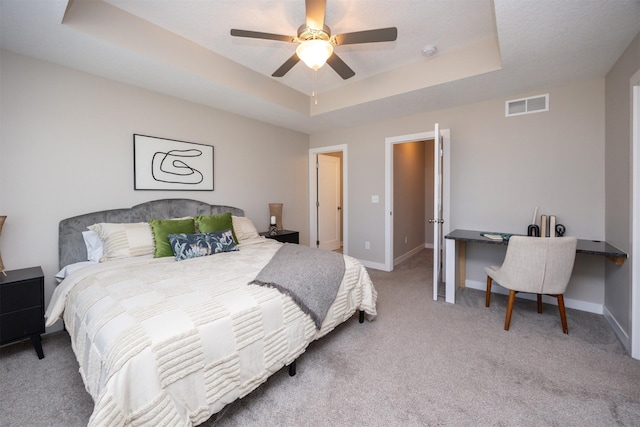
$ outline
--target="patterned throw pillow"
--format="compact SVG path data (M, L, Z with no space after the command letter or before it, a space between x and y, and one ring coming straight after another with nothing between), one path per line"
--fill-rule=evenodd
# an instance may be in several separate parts
M168 237L171 248L177 261L225 252L237 251L238 248L234 241L231 229L222 231L193 234L169 234Z

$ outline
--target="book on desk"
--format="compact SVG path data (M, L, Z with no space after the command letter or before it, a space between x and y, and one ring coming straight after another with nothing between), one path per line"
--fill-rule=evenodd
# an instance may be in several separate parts
M481 232L480 235L489 239L497 241L503 241L508 242L510 237L514 234L510 233L505 233L485 232Z

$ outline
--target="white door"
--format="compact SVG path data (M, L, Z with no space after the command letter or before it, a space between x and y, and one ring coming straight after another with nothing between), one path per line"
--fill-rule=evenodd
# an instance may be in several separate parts
M632 91L632 151L633 155L632 172L632 214L631 222L632 235L631 246L631 293L632 297L631 306L631 356L635 359L640 359L640 70L631 77Z
M318 201L317 199L318 219L317 226L318 246L323 249L332 250L339 249L341 244L341 229L340 225L341 215L340 190L340 181L341 167L339 158L331 155L318 154L318 165L317 169L318 173Z
M437 301L438 297L438 290L439 286L442 281L442 263L443 233L443 222L444 222L442 197L443 189L443 148L438 123L436 123L434 133L434 191L434 207L433 218L428 221L433 224L433 295L433 299Z

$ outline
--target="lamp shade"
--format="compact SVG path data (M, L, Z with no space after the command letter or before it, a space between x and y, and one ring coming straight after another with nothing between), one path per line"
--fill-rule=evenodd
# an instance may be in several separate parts
M316 70L322 67L333 52L333 46L327 41L319 39L313 39L302 42L297 48L296 51L297 56L311 69Z

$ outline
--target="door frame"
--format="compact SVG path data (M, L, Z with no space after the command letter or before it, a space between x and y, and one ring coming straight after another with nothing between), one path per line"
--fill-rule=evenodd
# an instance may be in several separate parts
M310 246L314 247L315 243L318 239L316 224L316 216L317 210L315 204L317 197L317 179L315 158L317 154L322 154L338 152L342 152L342 185L341 189L342 193L342 230L343 254L348 255L348 167L347 144L341 144L332 146L313 148L309 150L309 237Z
M431 131L385 138L385 260L384 267L385 271L393 271L393 223L392 219L393 207L393 145L398 144L425 140L436 139L435 130ZM440 129L440 135L443 140L443 189L442 193L443 201L443 234L445 235L449 232L450 222L450 154L451 150L450 129ZM443 253L443 264L446 258ZM446 270L443 265L443 275ZM442 247L443 252L446 248Z

